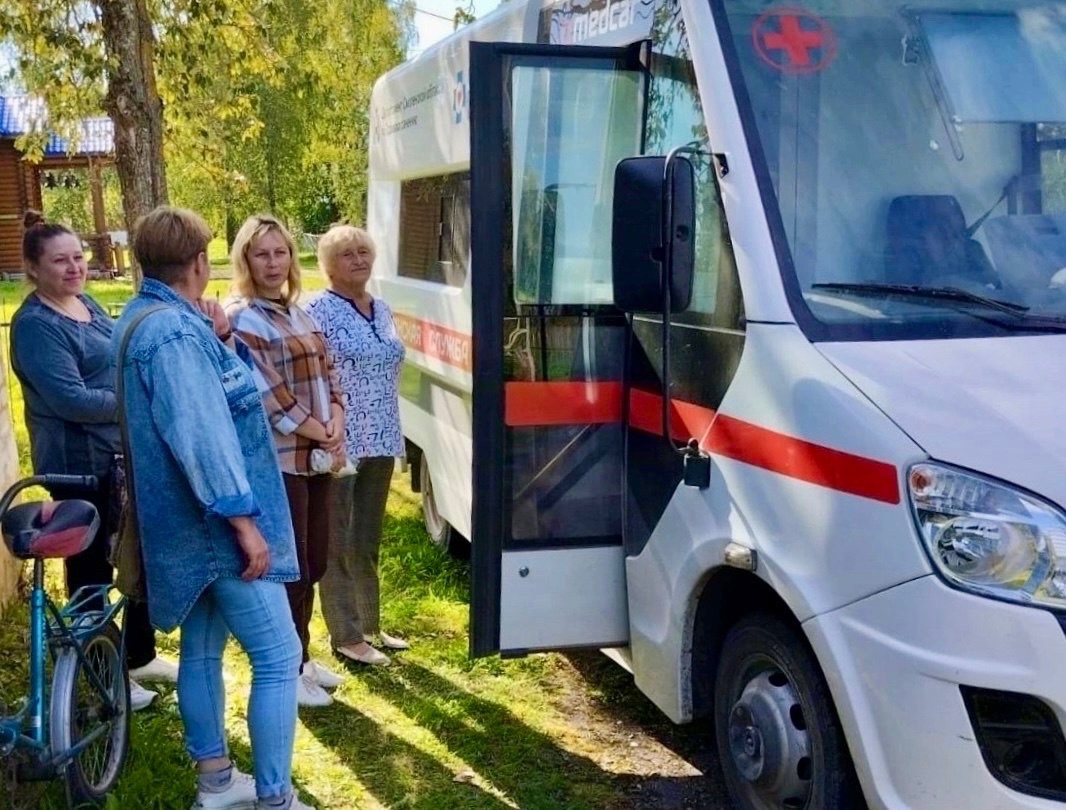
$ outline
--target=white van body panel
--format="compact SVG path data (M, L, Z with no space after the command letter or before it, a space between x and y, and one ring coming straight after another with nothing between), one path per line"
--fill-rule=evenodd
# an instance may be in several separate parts
M883 342L873 351L861 344L820 344L819 349L933 458L994 476L1027 489L1060 505L1066 504L1066 478L1062 474L1062 461L1066 456L1066 429L1064 402L1066 395L1066 335L1044 335L997 338Z
M1066 719L1066 682L1049 674L1066 672L1066 645L1063 630L1051 612L999 602L949 589L936 577L928 576L879 593L805 623L804 628L826 675L838 713L844 725L864 793L871 807L896 808L965 808L969 810L1001 810L1005 808L1062 808L1062 804L1011 791L992 776L982 759L959 688L959 684L1032 694L1046 701L1062 724Z
M510 650L555 649L584 644L584 639L591 637L599 639L602 646L613 647L628 637L629 627L626 605L627 586L621 559L623 552L621 546L573 549L507 551L503 553L501 595L501 647ZM599 579L586 577L583 573L590 570L618 572L616 576Z
M741 363L710 434L720 430L723 418L733 415L764 430L764 440L794 457L800 469L805 455L815 467L824 449L850 455L863 470L861 459L882 463L881 473L893 476L897 503L842 491L714 453L715 440L709 441L714 462L710 488L702 491L680 485L642 553L627 560L632 657L637 684L664 712L677 721L691 719L690 680L688 673L694 612L708 574L723 563L724 546L733 541L758 552L757 575L767 582L801 621L931 572L907 507L901 471L926 455L820 354L795 326L750 324ZM851 541L841 542L847 530L851 529Z

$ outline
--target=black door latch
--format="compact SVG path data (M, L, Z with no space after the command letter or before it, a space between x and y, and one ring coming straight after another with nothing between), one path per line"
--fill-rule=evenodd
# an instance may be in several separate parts
M711 473L711 456L700 449L698 440L690 437L683 452L683 481L686 486L704 489L709 488Z

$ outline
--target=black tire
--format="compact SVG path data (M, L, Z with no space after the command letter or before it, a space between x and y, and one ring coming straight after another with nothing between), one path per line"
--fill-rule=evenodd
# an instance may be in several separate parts
M128 753L131 715L127 666L120 652L120 633L113 624L108 624L97 634L88 639L83 649L84 663L73 649L67 647L59 654L54 668L49 717L52 749L55 754L67 751L95 730L103 727L104 731L67 763L63 773L71 806L100 804L119 779ZM89 678L90 667L113 698L114 706L109 707Z
M432 543L438 548L456 558L461 559L469 557L469 541L441 516L437 508L434 489L425 452L420 454L420 478L422 501L423 522Z
M800 630L772 613L758 613L739 620L725 636L715 679L714 716L719 758L729 793L737 810L853 810L866 807L832 699L816 660Z

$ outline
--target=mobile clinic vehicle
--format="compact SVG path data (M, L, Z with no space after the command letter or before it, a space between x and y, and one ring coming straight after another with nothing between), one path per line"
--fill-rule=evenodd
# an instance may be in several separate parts
M801 6L730 0L598 0L547 4L507 5L381 79L374 92L369 226L379 241L378 292L393 304L409 354L402 387L405 428L433 534L473 536L472 651L478 655L585 646L613 648L643 692L677 723L710 715L728 786L738 808L849 808L861 805L925 808L1050 807L1066 800L1066 277L1066 2L939 0L927 7L869 0L810 0Z

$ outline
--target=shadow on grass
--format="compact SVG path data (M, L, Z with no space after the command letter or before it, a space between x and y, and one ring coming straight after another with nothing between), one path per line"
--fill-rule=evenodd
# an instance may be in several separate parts
M388 731L377 722L347 704L337 701L325 710L301 714L302 724L346 766L377 800L388 807L423 808L506 808L506 803L474 783L459 783L455 781L455 774L437 759Z
M250 774L254 773L253 758L251 748L241 740L229 735L227 739L231 760L240 770ZM306 786L302 780L293 775L292 781L294 788L300 798L305 802L310 802L315 806L319 806L319 802Z
M649 803L646 787L650 780L635 775L610 773L588 758L563 749L547 735L527 726L503 705L477 697L418 664L406 663L396 668L397 678L366 678L368 688L387 699L422 727L431 730L447 747L522 808L616 808L694 806L657 801ZM690 795L700 777L661 777L663 799L671 795Z

